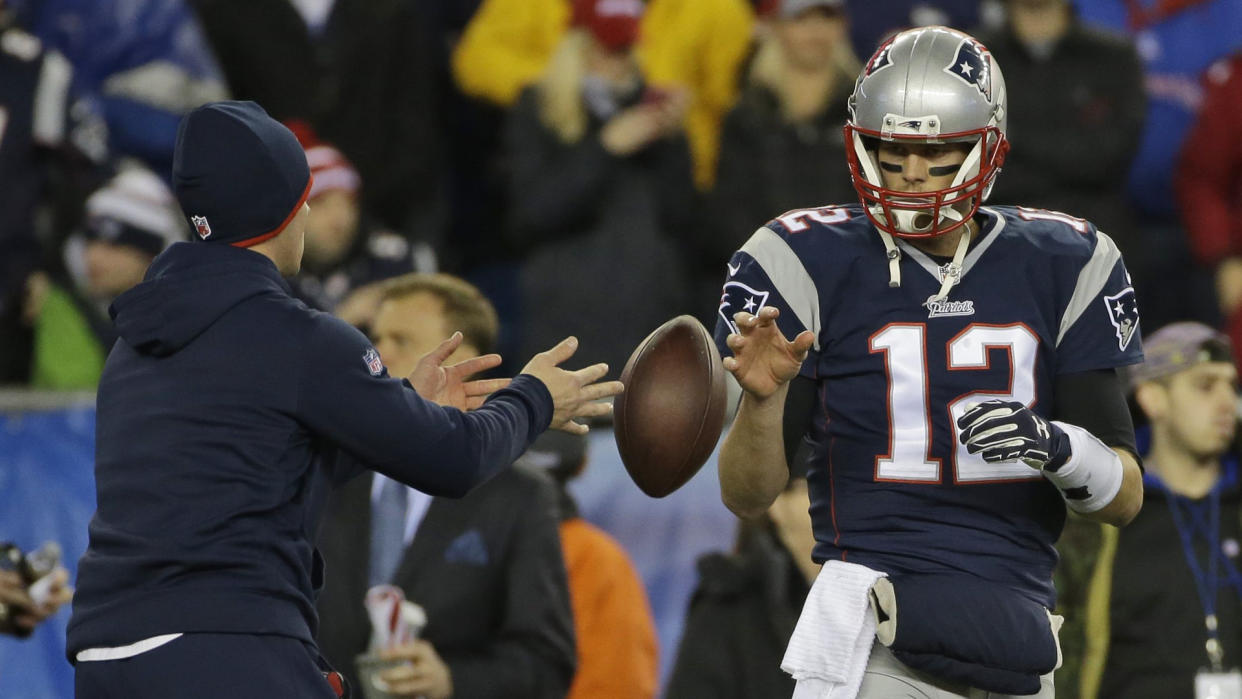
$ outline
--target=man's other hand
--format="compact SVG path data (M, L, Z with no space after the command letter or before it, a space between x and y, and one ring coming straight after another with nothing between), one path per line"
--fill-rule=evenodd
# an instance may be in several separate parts
M451 673L448 667L440 657L430 642L420 640L380 653L381 657L386 660L404 660L408 662L381 672L378 676L379 682L386 686L389 693L398 697L434 699L446 699L452 695L453 689Z
M554 412L550 427L575 434L587 434L588 426L577 419L608 415L613 405L598 401L620 394L625 387L618 381L599 381L607 374L608 366L602 362L576 371L566 370L558 367L573 355L578 346L577 338L569 337L547 351L535 355L520 373L532 375L544 383L552 397L554 404Z

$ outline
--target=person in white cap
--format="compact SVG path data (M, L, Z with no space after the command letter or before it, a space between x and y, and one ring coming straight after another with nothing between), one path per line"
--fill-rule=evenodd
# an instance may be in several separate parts
M86 199L84 228L66 240L64 256L69 278L64 280L40 271L33 277L28 312L34 327L34 348L30 384L40 388L65 389L91 389L97 384L105 355L117 339L116 332L106 308L119 295L142 281L153 259L172 243L186 239L187 228L168 186L157 175L135 161L125 161L118 173Z

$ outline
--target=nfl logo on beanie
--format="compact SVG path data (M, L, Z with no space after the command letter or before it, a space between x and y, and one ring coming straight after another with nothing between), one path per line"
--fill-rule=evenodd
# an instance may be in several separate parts
M241 247L254 245L276 236L298 212L309 195L312 180L304 151L294 135L254 102L227 101L207 104L192 111L183 118L178 129L173 166L173 187L177 200L200 240L213 243L222 242Z
M191 221L196 231L201 239L205 240L211 236L211 229L206 217L202 216L191 216Z

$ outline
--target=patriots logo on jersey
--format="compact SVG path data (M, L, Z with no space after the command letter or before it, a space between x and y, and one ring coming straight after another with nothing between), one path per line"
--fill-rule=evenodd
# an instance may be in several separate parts
M925 305L928 309L928 318L975 315L975 311L973 303L973 300L966 300L954 301L946 299L942 299L938 300L933 297L928 300Z
M740 282L732 281L724 285L718 313L728 326L732 333L737 333L738 329L733 319L735 313L743 311L753 314L757 314L759 309L763 308L770 295L769 291L762 291L754 289Z
M383 365L379 353L373 348L368 348L362 357L366 365L370 374L378 377L383 371Z
M1119 349L1124 351L1128 346L1135 335L1139 322L1139 316L1135 294L1133 287L1128 287L1115 295L1105 296L1104 299L1111 323L1115 328Z
M992 90L990 68L986 49L976 41L968 39L961 43L951 64L945 67L945 72L955 76L967 83L973 85L991 102L992 96Z
M208 238L212 232L207 219L205 216L191 216L191 220L199 237L204 240Z

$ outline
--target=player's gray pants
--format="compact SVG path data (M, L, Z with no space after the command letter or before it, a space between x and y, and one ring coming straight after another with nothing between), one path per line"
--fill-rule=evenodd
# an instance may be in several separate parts
M1053 673L1042 676L1040 690L1037 694L1024 696L999 694L940 680L903 664L883 645L877 641L873 647L857 699L1054 699Z

